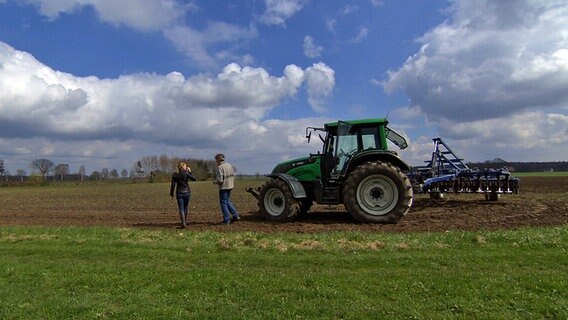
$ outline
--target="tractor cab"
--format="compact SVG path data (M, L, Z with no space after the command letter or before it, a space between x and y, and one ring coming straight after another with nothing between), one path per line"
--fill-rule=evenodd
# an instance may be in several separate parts
M309 142L313 131L321 131L325 133L325 138L320 133L319 136L323 143L323 150L321 154L313 155L321 158L320 162L322 181L340 179L346 176L352 160L365 154L369 155L378 152L382 153L386 152L396 156L396 152L388 150L387 139L402 149L407 147L406 139L386 126L389 122L385 119L365 119L367 120L349 121L338 121L325 124L323 128L316 128L308 127L306 130L306 136Z

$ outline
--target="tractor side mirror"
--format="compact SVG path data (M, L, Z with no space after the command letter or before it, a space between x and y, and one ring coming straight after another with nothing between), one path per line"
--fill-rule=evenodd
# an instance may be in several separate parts
M311 136L312 132L310 130L308 134L307 132L306 139L307 137L307 142L310 143Z

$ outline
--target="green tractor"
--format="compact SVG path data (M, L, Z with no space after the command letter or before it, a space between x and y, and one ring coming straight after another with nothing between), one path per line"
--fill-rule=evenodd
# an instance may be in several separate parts
M412 204L413 194L411 183L406 174L410 168L394 151L388 149L387 139L402 149L407 147L406 139L388 127L387 119L380 118L326 123L323 128L306 127L306 137L309 143L313 132L317 133L323 144L323 152L277 164L270 175L266 175L271 178L262 187L246 189L257 199L260 212L266 219L280 221L290 220L309 211L314 201L319 204L335 205L343 204L349 213L359 221L367 223L397 223L409 210Z

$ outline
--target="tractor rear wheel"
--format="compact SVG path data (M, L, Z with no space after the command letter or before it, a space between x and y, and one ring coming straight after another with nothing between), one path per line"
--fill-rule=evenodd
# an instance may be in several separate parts
M389 163L381 162L367 162L356 168L349 175L344 186L343 193L343 199L346 208L353 217L361 222L372 223L397 223L409 210L412 204L413 196L413 192L411 184L407 176L397 167Z
M300 211L300 204L298 200L294 198L292 192L287 184L283 181L279 179L271 179L261 188L258 205L262 216L269 220L284 221L293 219Z

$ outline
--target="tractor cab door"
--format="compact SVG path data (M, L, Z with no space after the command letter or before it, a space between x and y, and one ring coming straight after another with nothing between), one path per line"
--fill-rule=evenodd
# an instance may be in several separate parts
M321 168L322 180L327 181L330 177L331 172L335 169L335 144L336 138L335 134L331 132L327 132L326 139L325 137L324 143L322 157L320 164Z
M345 175L348 168L348 163L355 155L364 150L381 149L382 147L379 137L379 132L378 127L366 127L354 126L346 122L339 121L336 134L335 132L329 132L325 140L323 156L321 164L322 174L324 180L338 176Z
M338 168L340 168L344 165L346 158L346 154L345 149L350 150L357 147L357 139L350 135L350 133L352 126L345 122L339 121L339 124L337 128L337 132L333 131L328 131L325 141L323 155L321 163L321 167L322 177L324 181L327 181L334 176L337 176L338 172Z
M360 145L358 136L358 132L355 127L345 122L340 121L338 127L338 133L336 141L335 156L335 166L333 172L340 175L343 174L346 169L346 164L350 158L360 150Z
M368 150L381 149L382 147L379 137L379 132L378 127L373 126L367 127L358 127L352 126L346 123L339 123L336 150L336 166L334 169L334 173L338 175L345 175L347 171L350 160L360 152Z

